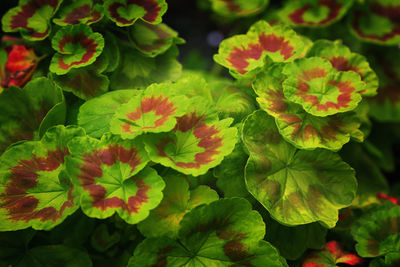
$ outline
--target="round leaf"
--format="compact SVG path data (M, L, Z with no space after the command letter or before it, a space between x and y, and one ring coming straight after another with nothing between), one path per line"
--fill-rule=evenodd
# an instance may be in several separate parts
M71 155L66 162L67 170L75 186L79 189L81 196L81 207L84 213L90 217L105 219L111 216L116 212L128 223L134 224L146 218L149 214L149 210L155 208L160 202L163 196L162 191L166 184L153 168L145 167L149 160L141 142L136 140L132 141L124 141L115 136L109 135L104 135L100 141L96 139L89 137L76 138L69 143Z
M172 132L145 136L144 141L151 160L176 170L185 174L196 176L206 173L209 169L218 165L223 159L227 155L231 153L235 145L237 138L237 129L228 127L232 123L232 119L218 120L217 113L214 107L201 97L196 97L191 99L188 109L185 115L177 118L177 123Z
M352 5L354 0L301 0L299 1L286 1L284 7L279 13L281 19L286 23L296 26L318 27L322 26L326 26L331 24L341 19L347 12Z
M151 211L149 217L138 224L138 228L142 234L148 237L158 237L167 236L171 238L176 238L180 227L180 223L184 215L186 214L196 207L203 204L208 204L211 202L219 199L218 194L213 190L206 186L202 185L199 186L195 189L189 191L189 185L183 176L177 176L168 176L165 178L166 186L163 192L164 196L163 200L157 208Z
M241 17L254 15L261 12L268 4L270 0L255 0L251 1L241 0L211 0L212 7L213 11L222 16L231 17Z
M104 39L100 33L93 33L90 27L84 24L80 24L78 25L69 25L62 28L56 33L52 40L52 46L57 52L53 57L49 68L51 72L53 72L59 75L65 74L73 68L78 68L92 64L101 53L104 46Z
M153 24L157 24L161 22L161 16L165 13L167 9L167 5L165 0L105 0L104 6L106 13L110 20L114 21L118 26L122 27L132 25L139 18L149 23Z
M307 57L321 57L329 61L336 70L341 71L353 71L360 75L362 81L365 82L366 86L364 90L360 92L362 96L372 96L376 95L376 91L378 87L378 78L375 73L371 68L365 57L359 54L352 53L349 48L344 45L339 41L317 40L313 45L307 52Z
M53 19L53 22L58 25L61 26L73 25L82 23L90 25L91 24L97 22L102 19L103 15L103 10L102 6L98 4L94 5L92 0L78 0L80 1L75 1L68 5L62 8L58 18Z
M351 232L356 242L356 249L358 254L363 257L375 257L389 253L400 251L400 235L399 231L400 219L400 206L396 206L390 203L386 203L386 204L367 213L356 222L352 228Z
M243 126L243 140L250 154L245 171L246 182L249 191L269 212L274 219L286 225L299 225L318 221L330 228L334 227L338 219L338 210L351 204L355 196L357 185L353 169L348 165L335 153L324 150L318 150L310 151L297 149L282 139L276 127L274 120L261 110L255 112L247 118Z
M177 118L185 114L189 100L184 96L174 96L173 89L174 89L173 85L167 84L153 84L146 89L142 95L139 95L133 98L127 103L120 106L116 111L110 122L110 128L112 133L121 135L122 139L132 139L141 134L149 132L157 133L160 132L167 132L173 129L177 122Z
M353 110L362 99L361 93L365 88L365 83L360 80L360 76L356 73L352 72L338 72L332 66L330 62L324 59L316 57L300 59L288 64L283 68L283 72L288 78L282 83L284 96L290 101L302 105L305 111L315 116L326 116Z
M207 205L203 205L196 208L184 216L181 222L178 241L169 238L147 239L136 248L134 255L130 260L128 266L195 266L230 266L234 265L243 266L261 266L282 267L287 265L284 259L280 257L278 251L267 242L261 240L265 234L265 226L260 215L256 211L252 211L250 203L243 199L235 198L215 201Z
M8 231L22 229L32 226L36 230L48 230L61 223L67 216L71 214L80 206L76 199L77 195L73 191L73 187L68 177L64 171L64 157L70 154L66 144L74 137L84 135L83 129L72 126L66 128L63 126L58 126L50 129L44 136L41 141L29 141L17 144L11 147L4 153L0 159L0 175L1 179L0 196L0 231Z
M11 32L20 31L23 37L29 40L35 41L44 39L50 34L50 20L56 12L62 0L44 0L40 1L32 0L20 0L18 6L11 9L2 17L2 28L4 32Z
M314 116L304 111L301 106L290 101L286 98L283 92L282 83L287 77L282 73L284 64L275 63L268 66L263 73L258 74L253 84L253 88L258 96L257 100L261 108L274 117L280 134L289 142L295 146L302 149L307 149L324 148L336 151L340 149L345 143L349 142L351 136L359 136L362 138L363 134L359 129L361 122L356 113L337 114L332 116L320 117Z
M250 76L258 71L265 65L265 61L270 60L274 62L288 62L292 61L300 56L303 50L304 45L301 38L292 30L289 27L280 25L271 26L265 21L258 21L251 27L246 35L237 35L229 38L222 41L219 47L218 54L214 55L214 61L229 69L232 75L236 77Z

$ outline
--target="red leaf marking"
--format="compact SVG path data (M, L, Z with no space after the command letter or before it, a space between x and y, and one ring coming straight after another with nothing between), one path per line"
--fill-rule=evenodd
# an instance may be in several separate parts
M251 59L258 60L261 56L263 51L271 52L273 53L279 51L284 58L286 60L295 54L293 51L294 47L290 45L290 41L288 39L286 42L284 37L279 37L274 34L269 34L261 33L258 39L258 42L253 44L252 43L248 44L247 48L243 47L234 47L226 59L231 63L231 66L237 70L240 74L244 74L247 72L245 69L249 64L248 60Z
M336 18L339 14L340 9L342 5L334 0L320 0L318 4L316 5L322 6L326 6L329 10L328 16L324 19L317 23L313 22L305 21L303 16L305 12L312 8L312 4L307 4L300 8L294 11L288 15L289 18L293 23L301 25L323 25L328 23Z
M156 146L158 150L158 155L162 157L166 157L173 162L179 167L187 169L198 169L202 166L210 163L214 160L212 156L219 154L218 148L222 147L222 138L217 135L220 131L213 126L209 126L205 124L202 116L197 116L195 111L193 113L182 116L177 119L177 124L175 127L174 132L178 131L185 132L192 130L195 137L199 140L198 147L201 147L205 149L204 151L196 154L195 157L194 162L176 162L170 157L165 154L165 148L167 144L173 141L171 138L165 138L158 144Z
M325 57L332 65L335 68L339 71L349 71L349 70L353 71L357 73L362 77L363 75L358 69L356 66L353 66L349 65L349 63L348 59L342 56L337 56L339 57L335 57L329 58Z
M137 180L135 184L138 188L136 195L128 198L128 204L118 197L106 198L106 189L101 185L96 184L95 178L101 178L97 180L101 183L103 172L100 166L104 164L110 166L116 163L117 161L129 164L132 169L131 173L135 170L136 166L140 164L141 160L137 154L138 152L135 148L127 149L118 145L110 145L106 148L98 150L94 150L91 154L87 153L84 155L83 164L79 167L80 173L78 176L82 183L84 190L88 191L93 200L93 206L100 209L105 210L109 208L115 208L119 207L132 213L138 213L141 204L147 202L148 199L147 192L151 187L145 184L145 183L142 179L134 178L130 178Z
M91 12L91 5L87 4L86 4L83 5L78 7L72 10L71 11L71 12L67 14L64 20L61 20L65 23L70 24L79 24L81 19L83 19L89 17Z
M1 85L3 88L7 88L11 86L15 86L22 87L30 80L36 68L38 61L36 56L32 48L28 49L23 45L12 45L11 49L10 49L5 67L4 75L1 79Z
M90 19L85 23L88 24L93 23L99 21L102 15L103 14L96 10L93 10L91 14L91 19Z
M30 32L31 36L37 38L42 38L44 37L48 34L49 30L48 28L44 33L40 33L34 32L34 28L28 27L28 22L29 18L33 17L36 12L36 11L45 6L49 6L53 8L53 11L57 8L59 0L31 0L25 5L21 7L21 11L20 12L16 14L11 18L10 27L13 30L19 28L23 28Z
M18 164L10 169L11 173L10 181L6 185L6 194L1 196L0 197L2 203L1 207L6 209L8 212L10 220L27 222L34 219L39 219L43 221L51 220L56 221L61 218L65 209L73 206L74 200L72 194L72 186L68 192L68 200L64 202L59 211L58 211L53 207L47 207L39 210L35 210L40 200L27 194L31 194L27 190L37 186L38 171L52 171L57 169L60 165L64 163L64 157L70 154L66 147L63 150L59 149L52 151L48 151L47 157L38 157L34 154L30 160L20 160Z
M378 198L382 200L386 200L391 202L396 205L399 205L399 199L395 197L390 196L386 194L379 192L376 194Z
M317 111L333 109L347 108L348 104L351 100L351 94L356 90L349 81L339 82L332 80L329 81L328 84L333 86L338 87L340 93L337 98L337 103L330 101L325 102L327 103L321 104L316 96L307 94L310 87L308 83L311 79L325 77L327 74L326 70L319 68L314 68L310 70L304 70L303 74L298 78L298 84L297 86L299 91L296 94L300 97L306 102L310 103L314 106L316 106Z
M157 25L146 23L136 22L147 28L157 35L158 39L152 44L140 44L140 42L137 42L133 37L133 40L138 47L142 50L149 52L162 48L165 44L166 42L165 38L166 39L171 36L168 32L163 30Z
M155 110L155 116L162 116L154 122L154 126L149 126L141 127L142 130L149 129L154 129L164 125L167 120L174 114L177 108L173 102L169 102L169 98L161 95L157 97L153 95L150 97L144 97L141 101L141 105L134 111L126 114L127 118L133 121L136 121L140 119L144 113L148 113ZM135 133L137 132L130 129L130 123L127 122L122 125L122 132Z
M142 7L146 12L146 14L141 18L144 20L151 23L155 21L157 18L161 9L161 8L155 0L127 0L125 5L121 3L116 2L112 4L108 7L108 10L113 18L122 24L132 24L136 18L134 18L130 20L128 20L120 16L118 10L120 8L126 8L130 5L136 5Z
M385 6L375 2L370 5L370 10L378 16L385 17L391 21L393 25L392 31L381 36L372 34L367 34L362 31L360 27L360 20L365 14L359 10L354 13L354 19L352 25L354 29L360 37L381 41L384 42L396 36L396 35L400 35L400 6L396 6L392 5Z
M234 13L239 13L241 11L241 7L237 3L232 0L221 0L226 6L229 11L229 12Z
M138 179L135 183L138 189L135 195L128 198L128 203L118 197L106 198L106 193L107 193L106 189L102 186L98 185L92 185L85 188L85 190L90 189L90 194L93 199L93 207L102 209L103 211L109 208L120 208L125 211L129 211L129 214L138 213L140 209L142 204L148 202L148 198L147 193L151 186L147 185L142 179Z
M78 42L84 49L85 47L86 51L81 60L73 62L70 64L65 63L63 56L59 57L58 62L58 66L59 68L64 70L68 70L71 66L78 65L88 62L94 55L96 51L96 49L98 45L94 39L93 38L89 38L83 33L79 33L73 36L71 35L65 35L59 44L59 50L64 53L64 48L67 43L77 44Z

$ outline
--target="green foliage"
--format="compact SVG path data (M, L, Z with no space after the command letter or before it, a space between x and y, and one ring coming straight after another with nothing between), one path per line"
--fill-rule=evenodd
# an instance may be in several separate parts
M2 30L22 37L3 35L0 47L0 266L117 266L192 266L313 267L351 265L400 266L399 217L400 185L397 181L400 109L400 20L400 0L300 0L296 1L234 0L167 1L163 0L20 0L2 16ZM168 6L172 12L165 16Z

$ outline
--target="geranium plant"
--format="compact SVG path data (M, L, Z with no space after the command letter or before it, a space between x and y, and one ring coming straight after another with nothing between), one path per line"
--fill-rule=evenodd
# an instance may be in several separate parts
M329 0L268 1L220 0L179 1L151 0L21 0L2 14L2 34L0 52L0 266L144 266L261 266L275 267L295 266L310 267L356 265L361 266L400 266L400 184L398 178L400 103L400 1L373 0L359 1ZM199 51L192 46L191 35L200 34L207 23L214 28L203 38L212 46Z

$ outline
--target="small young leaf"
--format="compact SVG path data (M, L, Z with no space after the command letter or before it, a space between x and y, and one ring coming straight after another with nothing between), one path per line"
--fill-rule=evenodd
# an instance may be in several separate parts
M141 142L136 140L125 141L120 139L116 136L108 135L104 135L100 141L96 139L89 137L76 138L68 144L72 156L66 158L66 165L67 171L73 182L74 186L78 187L81 195L81 207L84 213L90 217L105 219L111 216L116 212L128 223L134 224L144 219L148 216L150 210L156 207L160 202L163 196L162 191L165 185L164 181L158 175L156 171L149 167L145 167L149 160Z
M317 40L307 52L307 57L321 57L328 60L336 70L341 71L353 71L360 75L362 81L366 83L366 88L360 92L362 96L372 96L376 95L376 91L378 87L378 78L375 73L371 68L365 57L361 55L356 53L352 53L349 48L344 45L339 41Z
M153 57L163 53L169 49L173 44L181 44L185 43L184 39L178 37L178 33L166 25L162 23L155 25L144 22L139 21L133 25L129 29L129 34L133 43L138 49L139 51L148 56Z
M211 105L203 97L194 97L189 104L186 114L177 118L177 123L172 132L145 136L144 141L151 160L176 170L185 174L196 176L206 173L209 169L218 165L223 159L227 155L231 153L235 145L237 138L237 129L228 126L232 123L232 119L218 120L218 116L215 108Z
M138 228L142 234L148 237L158 237L167 236L171 238L176 238L180 227L180 223L184 215L191 211L194 208L200 205L209 203L219 199L218 194L213 190L206 186L202 185L199 186L195 189L189 191L189 187L188 183L182 175L174 175L165 177L166 186L163 192L164 196L163 200L157 208L151 211L149 217L138 224Z
M80 107L78 117L78 125L84 128L89 136L96 138L100 138L103 134L110 131L109 125L112 117L116 111L122 104L127 103L131 99L142 92L138 90L119 90L117 91L110 92L98 97L94 98L86 102Z
M49 35L51 27L50 26L50 20L56 12L62 0L20 0L18 6L11 9L2 17L2 28L4 32L13 32L20 31L22 36L27 39L32 41L43 40Z
M283 9L279 11L280 18L286 23L290 24L294 26L300 26L315 27L326 26L331 24L341 19L347 12L352 5L354 0L301 0L299 1L286 1Z
M127 103L120 106L116 111L110 122L110 129L112 133L121 135L122 139L132 139L141 134L149 132L155 133L162 132L167 132L173 129L177 122L177 118L185 114L189 103L188 99L184 96L174 96L173 89L173 85L163 83L165 84L154 84L150 86L140 95L133 98Z
M58 18L54 18L53 21L56 24L60 26L65 26L69 25L80 24L80 23L89 25L97 22L102 19L103 15L103 10L102 5L98 4L93 5L93 0L77 0L62 8L59 14Z
M177 241L166 237L154 239L147 239L138 246L129 262L128 266L181 266L185 267L194 266L260 266L283 267L287 266L285 261L279 254L277 250L267 242L262 240L265 234L265 226L260 215L251 209L250 203L243 199L237 198L217 200L207 205L202 205L194 209L183 217Z
M400 23L398 19L400 15L400 0L394 0L390 1L384 0L369 0L364 3L354 10L353 14L349 19L349 23L351 31L355 36L365 41L386 45L395 45L400 44Z
M272 26L265 21L260 21L251 26L251 27L246 35L237 35L222 41L219 47L218 54L214 55L214 60L223 66L228 68L234 77L241 77L249 73L247 76L254 74L258 71L265 65L265 61L271 60L274 62L289 62L300 57L303 50L304 45L301 38L292 30L289 27L280 25Z
M310 267L319 266L323 267L334 266L338 266L339 263L344 263L350 265L357 265L362 263L362 259L355 254L348 253L343 251L338 242L334 241L329 241L331 242L326 243L325 247L322 251L310 253L303 263L301 267Z
M385 204L367 213L356 222L352 228L351 232L356 242L356 249L358 254L363 257L375 257L389 253L400 251L400 234L399 230L400 220L400 206L396 206L391 203L385 203Z
M65 74L73 68L78 68L92 64L101 53L104 46L104 39L100 33L94 33L89 26L82 24L76 25L69 25L62 28L56 33L52 40L52 46L57 52L53 57L49 68L51 72L53 72L59 75Z
M106 0L104 4L104 8L109 19L115 22L118 26L122 27L132 25L137 19L141 19L146 22L153 24L157 24L161 22L161 16L165 13L167 9L167 5L165 0Z
M345 143L349 142L351 136L358 136L362 137L362 133L359 129L361 122L356 113L337 114L332 116L320 117L314 116L304 111L301 106L290 101L286 98L283 92L282 83L287 77L282 73L285 65L281 63L274 63L266 67L265 71L258 74L253 84L253 88L258 96L257 100L261 108L274 117L280 134L289 142L298 148L305 149L324 148L335 151L339 150Z
M241 17L254 15L261 12L268 4L270 0L255 0L251 1L241 0L211 0L212 7L213 11L222 16L229 17Z
M301 105L307 113L317 116L326 116L353 110L362 99L361 93L365 88L365 83L360 80L360 76L356 73L352 72L338 72L329 61L318 57L300 59L288 64L283 68L283 72L288 78L282 83L283 87L283 93L288 100Z
M8 231L22 229L32 226L36 230L48 230L60 223L69 215L73 213L79 206L76 193L73 192L73 187L64 170L64 157L70 154L66 144L74 137L84 135L83 129L72 126L66 128L63 126L57 126L50 129L44 136L41 141L29 141L20 143L11 147L4 153L0 159L0 175L1 179L0 196L0 231Z
M250 154L245 171L246 184L249 191L269 212L274 219L286 225L299 225L318 221L330 228L334 227L338 219L338 210L350 205L354 199L357 185L353 169L348 165L335 153L324 150L318 150L310 151L297 149L283 140L276 127L274 120L263 111L259 109L247 118L243 126L243 140Z

